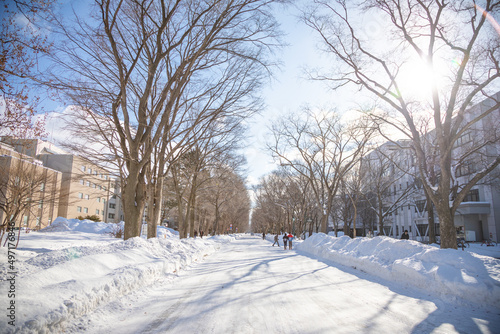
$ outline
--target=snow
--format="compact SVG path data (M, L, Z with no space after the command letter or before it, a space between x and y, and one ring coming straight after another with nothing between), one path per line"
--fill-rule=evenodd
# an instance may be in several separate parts
M411 322L435 313L436 303L446 303L461 312L469 306L476 310L473 317L478 327L494 332L499 323L490 320L500 313L500 247L473 246L466 251L446 250L412 241L383 237L350 239L346 236L336 238L318 233L303 241L294 239L294 250L286 251L281 247L270 247L274 237L270 234L264 242L263 238L238 235L179 240L176 232L159 226L156 239L133 238L126 241L112 237L108 234L113 225L59 218L42 232L22 233L19 246L15 251L15 275L3 260L0 269L1 308L5 310L13 299L15 303L15 327L8 324L9 319L3 312L0 318L0 333L79 332L79 323L86 319L87 332L107 332L117 317L123 317L122 324L129 323L130 327L115 328L115 332L128 328L130 332L139 331L146 319L125 308L131 298L137 301L136 306L147 307L152 299L171 298L172 306L182 309L177 302L183 281L187 289L205 289L210 280L228 280L220 285L234 288L230 295L210 292L197 308L212 306L202 316L215 312L215 305L227 305L223 300L214 300L215 295L231 301L229 308L237 306L270 318L274 311L284 322L289 315L276 309L259 309L254 305L247 305L248 300L261 301L255 296L279 288L286 292L294 281L296 292L289 298L311 298L310 302L303 300L303 312L315 308L312 303L328 303L332 296L316 290L314 286L326 280L334 282L340 279L330 275L348 272L380 278L384 283L364 283L349 279L357 284L344 291L347 295L352 293L382 300L391 291L391 300L404 300L401 308L415 310L408 320L404 320L397 326L415 326ZM176 315L168 326L158 319L158 333L169 327L200 331L201 323L183 324L181 315ZM401 291L404 287L423 292L443 301L431 303L427 300L400 295L392 296L393 291ZM267 327L237 327L242 325L231 322L226 332L259 332ZM356 307L349 307L341 313L346 319L358 317L364 302L359 301ZM391 331L393 319L388 317L386 326L381 323L375 329ZM292 276L300 268L300 277L313 274L305 283ZM214 320L209 317L204 320L207 327L200 332L209 332ZM270 332L281 332L273 329L272 318L264 321ZM383 318L390 315L380 315L383 305L370 306ZM0 258L7 258L7 247L0 247ZM15 289L15 298L6 298L8 289ZM316 260L322 261L321 268L328 267L328 271L312 268L318 265ZM164 306L159 306L156 316L162 319ZM304 284L313 284L311 290L302 292ZM307 326L313 326L314 318L308 317ZM240 256L248 256L242 264L237 262ZM304 297L298 293L309 293L311 297ZM256 322L261 321L254 315L249 315ZM180 288L172 290L172 284L177 284ZM216 272L208 273L208 266ZM483 308L489 309L484 317ZM255 289L253 298L249 293Z

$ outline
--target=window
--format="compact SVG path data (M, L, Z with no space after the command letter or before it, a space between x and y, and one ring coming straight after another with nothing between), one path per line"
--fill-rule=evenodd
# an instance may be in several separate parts
M104 198L103 200L103 204L105 205L106 204L106 200Z
M94 172L95 177L96 176L98 175L98 171L96 169Z
M99 190L102 190L102 186L100 185L98 186Z
M418 212L422 213L424 211L426 203L426 200L417 200L416 203L416 208L415 206L416 211L415 211L416 213L418 209Z
M84 185L84 183L85 183L83 179L80 179L79 183L82 185Z
M83 193L78 193L78 198L83 199Z
M81 206L77 206L77 212L82 212L82 207Z
M85 172L86 170L86 166L81 166L81 171Z
M88 170L89 175L90 174L92 174L92 170L90 167Z
M104 185L103 190L106 191L106 187Z
M115 209L116 207L117 206L113 203L109 203L109 208L111 209Z
M43 204L43 200L40 200L38 206L38 208L42 208Z
M85 197L86 200L89 200L90 198L88 194L86 194Z
M26 226L28 225L28 217L29 216L25 215L23 217L23 225Z
M101 198L99 197L97 197L97 202L101 202Z
M456 171L456 175L460 177L461 176L469 175L475 172L476 170L475 165L470 161L465 161L465 162L457 167Z
M96 209L96 215L99 215L100 211L99 209Z
M479 193L478 189L473 189L469 191L469 192L464 199L463 202L480 202Z
M39 227L40 226L41 218L42 217L36 217L36 226Z
M458 138L454 145L456 147L461 146L471 141L472 141L472 137L470 132L464 134Z
M88 208L84 207L83 210L84 213L88 213Z
M101 213L104 217L104 210L101 210Z
M90 181L86 181L86 186L89 186L90 188Z
M111 213L109 213L108 216L108 218L113 219L115 218L115 214Z
M42 191L42 193L45 189L45 183L42 182L41 184L40 191Z

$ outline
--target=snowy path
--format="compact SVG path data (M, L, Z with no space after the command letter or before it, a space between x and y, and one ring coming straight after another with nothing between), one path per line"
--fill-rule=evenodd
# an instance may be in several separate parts
M107 333L431 333L500 333L500 315L446 303L419 291L384 281L351 268L327 264L294 251L286 251L256 237L246 236L222 247L220 251L189 267L172 280L166 278L155 285L111 303L76 321L68 328L68 332Z

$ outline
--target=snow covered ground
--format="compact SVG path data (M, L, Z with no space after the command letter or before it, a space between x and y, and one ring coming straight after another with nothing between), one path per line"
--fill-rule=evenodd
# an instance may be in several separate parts
M426 305L423 309L428 311L427 320L441 306L461 311L472 308L475 312L467 326L477 332L492 333L500 331L500 247L473 246L466 251L444 250L410 241L397 240L383 237L351 239L347 237L336 238L320 234L315 235L302 242L294 240L294 250L285 252L282 248L271 247L272 236L266 241L239 235L179 240L177 235L166 229L159 229L158 238L153 240L135 238L125 241L106 235L109 224L59 219L47 231L22 234L19 246L15 251L14 267L2 260L0 270L1 308L8 311L0 316L0 332L36 333L69 331L78 332L84 318L88 323L82 326L86 332L97 333L116 325L110 316L129 314L124 309L128 297L146 289L169 289L170 285L184 280L189 283L189 274L181 269L201 270L211 258L210 267L226 262L235 266L225 274L231 282L245 266L237 264L235 256L248 253L254 266L266 269L259 273L257 293L272 290L277 278L276 273L271 274L270 257L276 257L277 262L289 268L292 276L294 263L307 275L317 270L312 265L319 260L324 265L379 278L392 292L407 288L423 291L423 298L390 297L398 300L404 298L402 309L409 310L419 308L417 314L426 319L418 305ZM361 296L382 296L388 291L376 292L371 283L351 286L345 293L355 293ZM410 321L399 324L399 328L407 328L406 332L419 332L417 315L409 315ZM243 305L252 298L241 288L232 292L231 298ZM243 332L256 332L264 327L244 327L234 324L233 333L238 328ZM440 325L438 332L465 332L452 326ZM261 259L249 253L248 246L258 243ZM359 309L348 309L344 315L348 318L359 318ZM159 313L156 317L158 333L166 328ZM245 306L246 311L265 316L266 311ZM385 313L383 303L372 306L378 314ZM192 328L186 324L181 325L178 314L174 325L181 329ZM119 327L116 332L133 333L132 327ZM1 247L0 258L7 259L7 248ZM301 305L304 309L317 308L317 304ZM204 281L193 280L194 286L203 285L208 279ZM320 281L339 279L313 276ZM390 324L375 328L391 330ZM269 319L264 321L270 328L274 328ZM200 330L200 322L191 327ZM209 332L211 322L202 332ZM286 309L280 316L288 317ZM15 296L6 298L12 290ZM442 301L429 303L429 299ZM456 315L452 321L460 322ZM110 307L114 302L121 306ZM320 297L311 296L317 302ZM224 333L215 329L214 333ZM308 331L318 333L325 331Z

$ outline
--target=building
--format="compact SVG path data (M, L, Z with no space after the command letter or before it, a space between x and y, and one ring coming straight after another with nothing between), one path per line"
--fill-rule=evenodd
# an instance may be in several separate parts
M97 216L102 221L115 222L115 219L109 221L110 209L109 200L114 197L112 205L120 207L117 212L113 207L113 215L119 215L121 206L119 202L119 189L116 189L116 180L110 176L107 171L76 155L67 153L50 143L36 139L15 139L8 137L2 137L2 144L10 146L10 156L20 154L47 170L57 171L60 184L58 190L57 213L50 218L59 216L67 218L74 218L90 216Z
M407 141L402 141L394 143L390 142L384 144L364 157L364 161L379 161L379 166L384 172L387 182L382 202L380 206L385 215L383 231L379 231L379 234L395 237L400 237L404 230L408 230L411 239L422 241L428 241L429 232L427 202L416 164L416 160ZM457 231L457 236L462 236L469 241L482 241L486 239L499 240L500 232L500 166L477 183L462 202L456 212L454 221ZM456 185L459 187L467 182L474 174L500 155L500 108L492 113L475 123L471 129L463 134L457 141L452 152ZM494 106L496 102L490 98L472 107L467 112L465 121L482 114L488 108ZM432 142L434 132L430 131L424 137L428 142ZM439 238L439 221L435 213L436 234ZM380 160L380 156L390 157L387 165ZM500 99L499 92L494 99ZM436 178L441 173L437 169ZM375 169L374 165L370 165L370 169Z
M62 173L56 170L43 166L40 161L28 155L17 152L14 147L0 141L0 222L4 223L14 220L16 227L31 229L40 229L50 225L53 220L58 216L59 208L59 195L61 190L62 178Z

